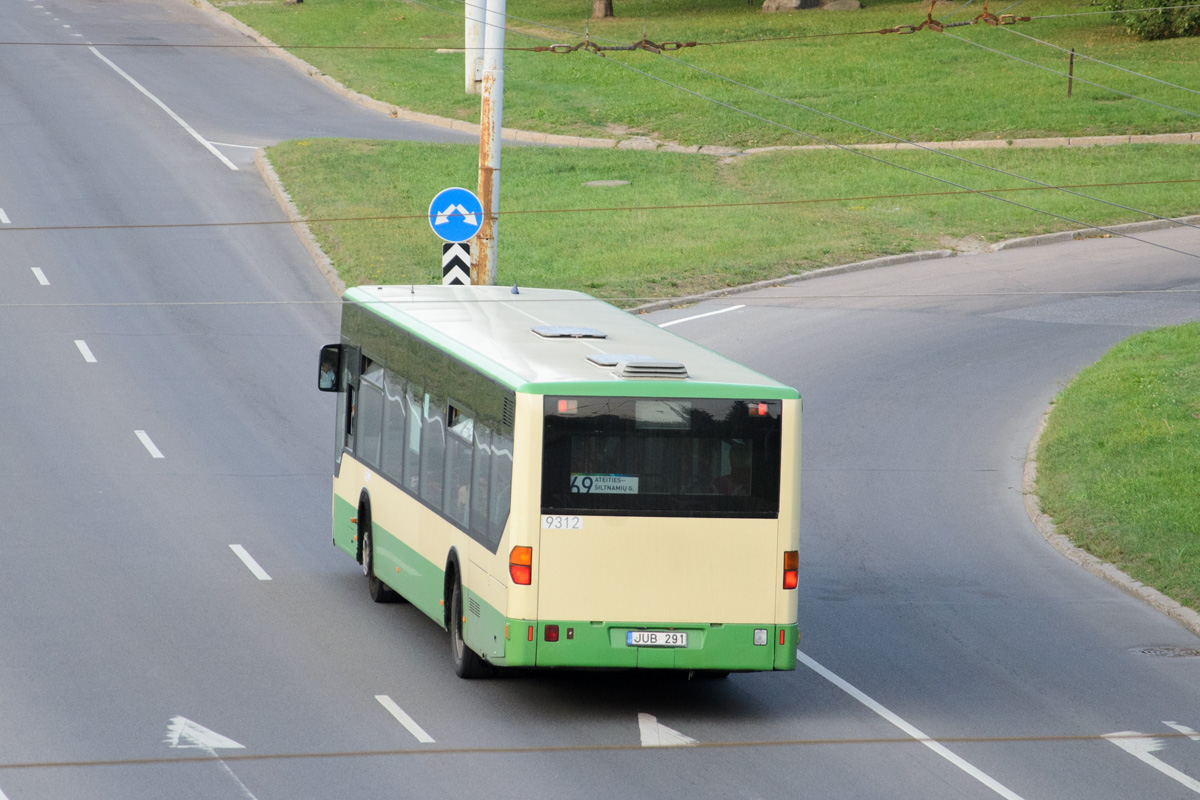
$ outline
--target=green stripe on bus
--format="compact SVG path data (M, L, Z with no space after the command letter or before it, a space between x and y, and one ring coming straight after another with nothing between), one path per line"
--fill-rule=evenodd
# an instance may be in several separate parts
M798 631L795 625L756 624L694 625L681 624L657 625L651 622L608 622L596 624L588 621L548 620L529 621L512 619L509 623L510 636L505 659L496 663L508 666L639 668L735 671L794 670ZM646 629L684 631L688 633L688 645L684 648L630 646L626 644L626 631ZM546 641L546 625L558 625L558 642ZM754 630L765 630L767 637L765 645L753 645ZM529 626L534 628L534 641L528 641ZM790 660L784 653L790 648ZM784 644L779 644L782 630Z

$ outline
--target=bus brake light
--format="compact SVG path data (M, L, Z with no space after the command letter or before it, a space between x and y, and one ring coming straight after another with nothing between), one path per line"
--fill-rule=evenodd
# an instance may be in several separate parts
M514 584L521 585L530 585L532 577L532 548L527 546L516 546L511 550L509 566L510 576Z
M798 551L786 551L784 554L783 577L783 589L793 589L797 588L798 582Z

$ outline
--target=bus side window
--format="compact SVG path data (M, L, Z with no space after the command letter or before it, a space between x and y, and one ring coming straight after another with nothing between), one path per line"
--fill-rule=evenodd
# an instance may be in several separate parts
M378 468L381 447L383 414L383 370L382 366L364 356L358 396L356 444L358 458L372 467Z
M418 491L421 447L422 417L422 406L421 399L423 395L419 387L410 382L405 392L407 427L404 452L404 468L403 473L404 487L414 494Z
M446 515L465 528L469 524L474 421L470 415L452 403L448 407L443 502L443 508Z
M423 502L436 510L441 510L443 474L445 449L445 432L444 409L441 402L427 391L424 396L421 453L421 467L420 496Z
M477 421L474 432L475 439L471 495L471 531L476 539L490 544L488 533L488 507L491 455L492 432L485 426Z
M403 486L404 438L407 420L403 378L390 370L386 370L384 380L384 407L381 464L381 471L399 485Z
M344 412L344 416L338 416L341 428L338 453L344 449L354 454L355 450L356 416L358 395L357 389L360 363L360 350L354 346L344 347L342 363L343 367L342 384L344 388L345 405L343 409L340 403L343 394L339 394L339 412Z
M496 432L493 436L488 531L488 540L492 547L498 546L509 514L513 464L513 438Z

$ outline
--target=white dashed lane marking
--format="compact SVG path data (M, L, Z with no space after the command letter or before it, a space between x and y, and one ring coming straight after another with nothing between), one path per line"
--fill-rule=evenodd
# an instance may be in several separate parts
M270 576L245 549L241 544L231 544L230 548L253 574L261 581L268 581L272 580Z
M144 430L135 430L135 434L153 458L158 459L166 458L164 455L156 446Z

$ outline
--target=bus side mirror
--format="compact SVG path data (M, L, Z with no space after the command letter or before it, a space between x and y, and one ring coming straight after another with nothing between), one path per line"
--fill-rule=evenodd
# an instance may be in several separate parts
M322 347L320 353L318 387L321 391L336 392L342 389L340 377L341 373L342 344L330 344Z

